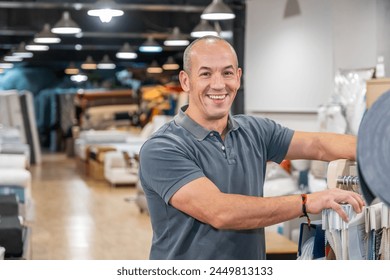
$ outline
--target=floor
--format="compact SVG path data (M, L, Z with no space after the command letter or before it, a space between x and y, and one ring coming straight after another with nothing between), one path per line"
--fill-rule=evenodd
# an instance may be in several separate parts
M124 260L133 259L140 260L148 258L152 234L149 216L140 212L133 200L136 194L135 187L127 186L111 187L104 181L98 181L87 178L76 164L76 160L63 154L44 154L42 164L31 167L32 179L33 214L32 221L28 222L32 230L31 239L31 258L37 260Z

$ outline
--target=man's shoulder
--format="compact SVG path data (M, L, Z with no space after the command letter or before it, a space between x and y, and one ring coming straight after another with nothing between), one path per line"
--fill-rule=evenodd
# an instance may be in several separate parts
M182 133L181 130L182 128L180 126L176 125L174 120L171 120L162 126L150 136L148 140L147 139L143 146L155 145L159 145L163 144L168 145L176 145L181 142L186 140L183 138L185 137L181 137Z
M268 126L270 121L269 119L257 116L240 114L238 115L234 115L233 118L240 126L241 127L245 127L243 128L254 126L252 125L261 126Z

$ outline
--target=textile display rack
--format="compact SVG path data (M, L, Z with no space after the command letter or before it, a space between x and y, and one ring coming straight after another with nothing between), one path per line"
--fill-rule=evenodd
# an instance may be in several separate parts
M328 208L322 212L321 230L315 234L325 234L324 255L314 257L313 251L322 244L305 244L315 240L310 238L304 238L305 225L303 225L299 245L299 259L333 259L346 260L350 259L363 260L390 260L390 160L388 156L390 151L389 139L390 135L390 91L381 96L365 114L359 128L357 151L357 161L337 160L329 163L327 174L327 188L339 188L353 191L362 194L367 205L362 213L356 214L350 204L340 204L349 217L349 222L344 222L334 210ZM303 250L306 248L310 247L310 250ZM303 253L308 254L303 257Z

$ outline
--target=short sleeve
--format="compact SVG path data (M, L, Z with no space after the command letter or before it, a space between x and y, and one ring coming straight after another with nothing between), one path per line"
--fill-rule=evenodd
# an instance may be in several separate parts
M205 176L203 172L195 162L190 157L185 147L176 142L171 138L158 137L148 140L141 149L140 156L140 178L143 188L156 193L168 204L170 199L176 191L186 184L198 178Z
M265 161L273 161L279 163L284 159L288 151L289 146L294 133L294 131L277 123L271 119L249 116L244 119L249 122L244 126L249 128L248 129L247 133L252 135L252 137L265 154Z
M294 133L294 131L288 128L282 126L274 121L269 119L265 119L268 129L268 134L266 139L267 143L266 142L267 148L267 160L272 161L279 163L284 159L286 155Z

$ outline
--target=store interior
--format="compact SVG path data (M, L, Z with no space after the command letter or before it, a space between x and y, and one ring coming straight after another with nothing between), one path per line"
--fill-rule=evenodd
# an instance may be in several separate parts
M148 260L153 235L147 203L138 175L139 151L144 142L163 125L171 120L189 100L179 83L178 75L183 66L183 51L192 41L205 35L221 36L235 48L243 74L240 88L231 110L231 114L244 114L269 118L294 130L330 132L359 135L365 113L383 110L375 102L390 90L390 32L390 0L281 0L168 0L97 1L93 0L63 1L56 0L32 1L0 1L0 211L0 249L0 260ZM303 160L285 161L280 164L268 163L264 187L264 196L275 196L315 192L333 187L350 188L381 204L365 212L382 221L380 225L366 222L367 236L378 243L390 236L389 221L382 217L389 214L387 190L363 189L359 181L358 162L345 161L327 162ZM328 211L311 218L329 226L308 225L305 218L299 218L266 228L267 259L390 259L389 240L381 252L349 251L343 238L332 256L326 256L321 242L336 246L326 232L345 229L345 225ZM315 252L308 257L304 244L313 236ZM109 7L116 13L109 17L106 9L101 16L92 15L99 9ZM222 8L227 18L210 18L217 8ZM2 228L2 220L10 221L12 228Z

